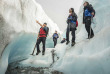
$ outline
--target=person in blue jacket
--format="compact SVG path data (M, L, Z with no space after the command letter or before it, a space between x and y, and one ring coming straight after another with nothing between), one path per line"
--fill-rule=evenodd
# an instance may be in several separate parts
M83 24L85 24L86 31L88 32L88 39L93 38L94 37L94 33L91 27L91 20L95 15L95 11L92 6L93 5L89 4L87 1L82 5L84 6L83 19Z
M53 37L54 47L55 47L57 43L57 38L58 40L59 36L56 30L54 34L53 33Z
M69 38L69 32L72 31L71 35L72 33L72 42L71 46L74 46L75 44L75 37L76 25L77 17L76 13L75 13L73 8L70 8L69 11L70 14L67 19L67 25L68 23L67 27L66 36L66 42L67 40L66 44L68 45L70 43Z

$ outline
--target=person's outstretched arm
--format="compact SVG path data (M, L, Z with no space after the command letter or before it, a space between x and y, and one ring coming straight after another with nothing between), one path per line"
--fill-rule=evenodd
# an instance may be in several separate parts
M45 27L40 23L38 23L40 22L36 20L36 24L37 22L41 27Z

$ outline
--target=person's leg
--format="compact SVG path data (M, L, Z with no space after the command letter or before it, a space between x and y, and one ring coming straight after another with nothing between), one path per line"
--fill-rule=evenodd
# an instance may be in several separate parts
M54 47L55 47L57 43L57 39L55 39L55 42Z
M57 44L57 38L56 40L56 46Z
M92 27L91 28L91 38L94 37L94 33ZM91 24L93 21L93 16L91 19Z
M75 42L75 28L73 28L72 31L72 42Z
M53 39L54 45L55 48L55 38Z
M40 37L37 41L36 46L37 44L37 51L36 55L38 55L40 51L39 46L40 42L41 44L41 39Z
M85 27L88 34L88 39L90 35L90 26L85 23Z
M46 37L43 37L42 39L43 47L43 51L41 51L45 53L45 47Z
M90 17L88 18L87 19L85 23L85 26L86 30L88 33L88 37L89 39L91 35L90 31L91 33L91 18Z
M95 37L94 36L94 33L91 27L91 38Z

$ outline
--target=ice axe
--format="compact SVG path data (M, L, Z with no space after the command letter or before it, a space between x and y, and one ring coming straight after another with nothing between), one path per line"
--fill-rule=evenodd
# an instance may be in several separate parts
M34 49L32 53L32 54L29 55L34 55L34 50L35 52L36 44L34 48Z
M33 51L32 54L29 55L34 55L35 47L36 49L36 43ZM37 44L37 41L36 42Z

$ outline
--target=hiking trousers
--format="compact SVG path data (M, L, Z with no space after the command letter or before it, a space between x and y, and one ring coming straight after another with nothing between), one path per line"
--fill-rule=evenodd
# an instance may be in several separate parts
M46 37L39 37L39 39L38 39L36 44L37 46L37 52L40 52L39 44L42 42L43 46L43 52L45 52L45 47Z
M57 38L53 38L54 44L54 48L56 46L57 42Z
M71 23L73 24L68 24L66 34L66 41L69 41L69 34L71 30L72 39L72 42L75 42L75 34L76 28L76 24Z
M88 38L92 38L90 37L94 36L94 33L91 26L91 17L87 17L85 23L85 27L88 34Z

